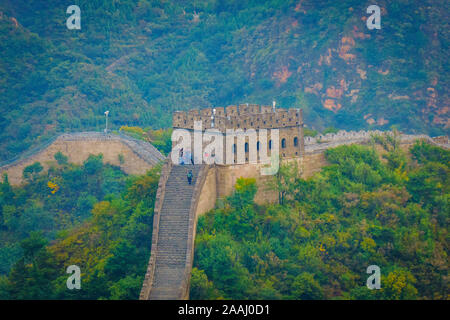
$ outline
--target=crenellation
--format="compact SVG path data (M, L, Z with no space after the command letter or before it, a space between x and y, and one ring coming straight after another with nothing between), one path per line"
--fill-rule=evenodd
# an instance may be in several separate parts
M249 112L252 114L256 114L260 113L260 109L259 105L254 104L250 104L249 107L250 108Z
M200 110L200 115L201 113L202 118L207 117L211 117L211 116L213 112L212 113L212 109L209 108L205 108Z
M261 108L260 112L263 113L271 113L273 109L273 107L271 106L261 106Z
M232 106L200 109L195 109L187 111L175 111L173 115L173 128L193 129L194 121L202 121L203 126L203 130L211 128L213 123L215 128L234 129L245 129L243 128L264 129L298 127L303 125L303 121L300 109L274 109L270 106L261 106L253 104L242 104L238 106Z
M173 127L175 128L179 128L184 127L187 123L187 115L185 112L179 111L175 111L173 115Z
M238 114L237 107L238 106L227 106L225 109L225 115L228 117L236 116Z
M240 104L238 107L238 114L240 115L244 115L248 113L249 113L249 109L248 104Z
M188 116L190 116L192 121L193 120L194 120L195 115L196 116L199 116L200 114L200 110L198 109L192 109L188 111Z
M216 110L215 114L217 115L215 116L224 117L225 117L225 109L222 107L218 107L214 108Z
M284 157L297 157L301 155L304 149L303 134L303 121L301 109L296 108L286 109L276 109L271 106L261 106L254 104L241 104L238 106L229 106L225 107L209 108L184 112L179 111L175 112L173 118L174 128L180 128L190 130L194 129L194 121L202 121L202 131L212 128L218 128L224 135L227 129L231 129L235 130L240 129L245 132L251 129L256 130L258 135L260 129L279 129L279 137L280 154ZM269 144L270 139L266 142Z

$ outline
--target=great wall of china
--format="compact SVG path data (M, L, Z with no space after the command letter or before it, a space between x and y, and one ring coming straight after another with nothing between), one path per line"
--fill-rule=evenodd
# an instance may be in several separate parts
M196 223L199 216L214 208L217 199L230 195L238 178L256 178L258 191L255 197L257 203L275 202L278 198L277 193L270 189L268 182L274 176L261 176L260 171L262 164L203 165L173 165L170 157L164 158L151 144L125 136L90 132L85 133L63 134L0 167L0 174L7 173L12 184L21 184L23 168L37 161L41 162L45 169L54 159L54 153L61 152L68 156L70 162L81 163L91 154L103 154L105 162L120 166L128 174L142 174L159 162L164 160L155 202L151 255L139 299L188 299L190 275L193 261ZM285 157L285 161L297 161L304 178L310 177L328 163L323 153L327 149L346 144L369 144L373 134L382 134L382 131L368 131L350 132L340 131L334 134L320 135L314 138L304 137L304 154L300 156ZM403 135L399 136L401 149L407 150L416 140L424 140L432 144L449 149L450 145L447 137L431 138L425 135ZM194 173L193 183L190 187L186 182L186 173L191 168ZM119 154L123 155L125 161L119 162Z
M315 152L345 144L360 143L366 143L370 141L371 136L375 135L392 134L390 131L381 131L377 130L367 131L362 130L360 131L349 131L341 130L336 133L330 133L323 135L320 134L315 137L305 137L305 151L308 153ZM434 145L449 149L450 145L447 137L430 138L429 136L421 134L419 135L413 135L401 134L399 137L401 144L407 144L411 141L420 140L424 140Z
M23 169L35 162L40 162L46 171L51 162L55 161L54 156L57 152L61 152L68 157L69 162L80 164L91 155L103 154L103 161L120 167L126 174L143 174L149 169L159 162L164 160L164 156L154 147L150 144L140 140L135 139L125 135L107 134L96 132L81 132L79 133L61 134L5 163L2 163L0 167L0 176L7 172L9 181L13 185L19 185L23 180ZM119 155L122 155L124 161L120 162Z
M278 198L278 194L268 187L268 182L274 176L261 176L260 171L262 164L206 165L200 165L194 175L195 182L193 189L188 186L185 179L187 170L193 166L172 165L172 161L168 158L165 163L160 180L156 200L151 255L140 296L140 300L157 299L188 299L190 275L193 262L194 242L196 231L196 223L199 216L214 208L217 199L225 197L232 193L237 179L241 177L248 178L255 178L258 186L255 202L259 203L276 202ZM341 131L337 133L305 139L305 154L300 157L292 157L284 160L289 161L297 161L302 172L304 178L310 177L324 166L328 164L324 154L326 149L348 144L370 144L372 134L380 135L382 131L370 131L350 132ZM425 135L399 135L400 148L406 150L418 140L425 140L432 144L449 149L448 139L443 137L436 139L432 139ZM186 194L193 195L188 201L182 196ZM174 201L174 191L180 201ZM179 219L178 214L182 214L185 219ZM184 211L179 205L184 202ZM176 187L172 184L176 181Z

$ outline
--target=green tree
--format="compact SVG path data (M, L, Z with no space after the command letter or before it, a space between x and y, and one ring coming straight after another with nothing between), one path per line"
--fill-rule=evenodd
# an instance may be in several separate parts
M43 169L42 165L38 162L36 162L24 168L23 173L23 177L28 181L32 181L36 180L39 174Z
M55 269L56 262L54 256L49 252L45 246L47 242L43 237L41 233L33 232L30 237L21 242L21 246L24 252L23 256L15 265L11 271L8 279L7 290L11 299L50 299L54 298L54 287L53 282L57 276L57 269Z
M58 153L55 153L54 157L58 164L60 165L64 165L68 163L68 157L66 156L61 152L56 152Z
M190 287L190 299L197 300L209 300L222 298L218 291L214 286L208 279L207 276L203 270L200 270L194 267L191 272Z
M323 298L323 294L322 289L319 283L314 279L314 275L310 273L304 272L296 277L293 282L292 286L292 290L294 299L307 300L317 300Z

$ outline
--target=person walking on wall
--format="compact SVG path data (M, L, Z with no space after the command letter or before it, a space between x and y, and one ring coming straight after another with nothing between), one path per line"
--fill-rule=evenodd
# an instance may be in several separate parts
M193 173L192 175L192 170L189 170L188 174L187 175L187 179L190 186L192 182Z

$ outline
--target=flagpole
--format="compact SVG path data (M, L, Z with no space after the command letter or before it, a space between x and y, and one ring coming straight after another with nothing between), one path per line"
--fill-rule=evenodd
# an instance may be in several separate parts
M105 134L107 134L108 128L108 120L109 110L107 110L106 112L105 110L105 114L104 112L106 119Z

